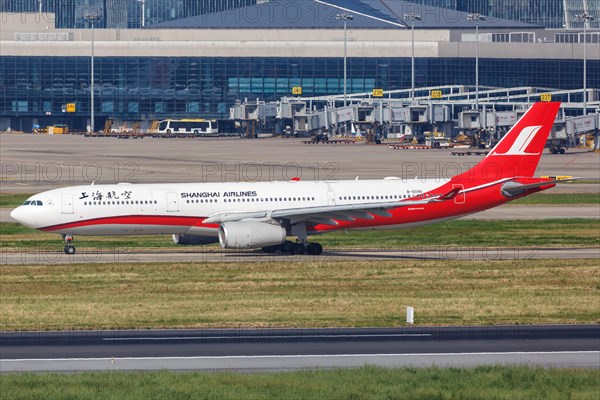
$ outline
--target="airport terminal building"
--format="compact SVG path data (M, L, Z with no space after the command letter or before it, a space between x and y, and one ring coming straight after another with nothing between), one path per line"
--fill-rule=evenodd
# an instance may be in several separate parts
M291 95L293 87L302 87L303 96L321 96L338 95L343 92L344 36L343 23L335 17L345 12L354 16L347 24L348 93L369 92L376 88L389 91L411 88L411 63L414 43L416 87L475 84L476 48L479 59L480 84L485 87L538 87L552 89L579 89L583 87L584 39L583 29L549 29L520 22L492 18L478 22L479 36L476 41L475 26L466 13L399 1L388 7L375 0L351 1L278 0L227 11L164 22L140 29L55 29L53 18L43 14L0 14L0 130L31 131L34 125L68 124L74 130L84 130L90 125L91 57L94 53L94 74L95 126L100 128L108 117L128 121L145 121L169 118L227 118L234 102L246 99L276 100ZM586 36L587 88L600 89L600 31L589 29ZM413 12L420 15L422 20L414 21L414 31L402 15ZM75 104L75 109L67 110L66 104Z

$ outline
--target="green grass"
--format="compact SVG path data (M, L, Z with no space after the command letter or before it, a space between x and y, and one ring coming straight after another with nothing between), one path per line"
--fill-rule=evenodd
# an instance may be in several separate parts
M600 266L597 259L581 260L513 260L497 261L439 260L353 261L312 261L300 258L300 262L204 263L135 263L43 265L0 265L0 330L140 329L160 328L333 327L382 327L404 325L406 305L415 307L417 325L481 325L555 323L600 323Z
M531 195L514 201L508 204L517 205L570 205L589 204L596 205L600 204L600 193L540 193Z
M27 199L33 195L32 193L0 193L0 208L14 208L22 204Z
M531 221L518 220L494 221L464 220L450 221L416 228L393 231L384 230L337 232L321 236L317 240L326 248L373 248L390 249L408 247L429 247L433 246L466 247L498 247L547 246L595 246L600 245L600 220L576 219L551 219Z
M280 373L241 374L227 373L176 373L164 371L151 373L111 372L67 374L9 374L0 376L1 398L14 400L29 399L214 399L308 399L313 400L360 399L451 399L530 400L597 399L600 388L600 372L596 370L545 369L521 367L479 367L472 369L409 368L399 369L385 369L366 366L358 369L318 370Z
M550 219L531 221L516 220L498 221L457 220L416 228L401 230L341 231L313 237L312 240L319 241L327 249L363 249L367 248L386 249L394 249L420 247L454 247L475 246L479 247L568 246L600 246L600 220L588 219ZM40 232L14 223L0 223L0 247L5 251L11 249L47 251L59 251L63 248L59 235ZM127 249L152 248L163 248L171 250L184 250L190 247L174 245L170 236L156 236L92 237L76 236L76 244L79 250L123 248ZM218 245L196 247L203 250L220 249Z

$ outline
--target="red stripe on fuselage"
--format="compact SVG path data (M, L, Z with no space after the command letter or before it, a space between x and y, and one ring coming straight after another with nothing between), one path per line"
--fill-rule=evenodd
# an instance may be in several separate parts
M310 230L314 232L325 232L342 229L365 228L389 225L411 224L442 219L452 217L457 217L491 208L510 201L500 193L500 184L470 192L464 193L461 198L451 199L436 203L436 202L410 207L400 207L396 209L389 210L391 217L374 216L373 220L338 221L339 225L335 226L316 224ZM40 230L48 232L61 231L74 228L104 225L138 225L202 227L218 229L218 224L202 225L206 217L200 217L161 215L129 215L98 218L72 222L41 228ZM445 193L453 189L453 181L424 195L424 197L438 193ZM514 197L516 198L543 190L546 188L535 188L528 190L524 195ZM530 178L523 181L527 182L535 180Z
M42 228L40 230L48 232L73 228L84 227L98 225L152 225L175 226L194 226L201 225L205 218L205 217L164 216L135 215L131 215L127 216L119 216L98 218L66 223ZM218 227L216 224L214 227Z

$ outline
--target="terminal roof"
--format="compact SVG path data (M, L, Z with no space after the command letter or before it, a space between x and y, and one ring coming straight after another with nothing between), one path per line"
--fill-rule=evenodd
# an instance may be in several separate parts
M343 22L336 19L337 15L345 12L351 14L354 19L347 21L349 29L409 29L412 23L404 21L404 14L416 13L422 18L414 21L416 28L427 29L473 29L475 24L468 20L468 13L397 0L272 0L268 2L226 11L164 22L147 27L149 29L339 29ZM493 18L478 22L481 29L532 29L538 26L515 21Z

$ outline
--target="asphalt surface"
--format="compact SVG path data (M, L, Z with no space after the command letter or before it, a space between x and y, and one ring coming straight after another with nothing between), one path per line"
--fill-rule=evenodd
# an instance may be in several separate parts
M286 181L295 177L305 180L379 179L390 176L405 178L447 178L466 171L481 160L483 156L454 157L451 149L423 150L390 150L386 145L305 145L301 139L286 139L276 138L249 140L236 138L162 139L125 140L113 138L88 138L70 135L24 135L2 134L0 138L0 180L2 192L34 193L59 187L90 183L105 184L122 182L141 183ZM595 180L600 180L600 154L580 149L569 149L565 155L553 155L546 151L542 157L536 176L551 175L568 175ZM599 188L597 184L563 184L550 192L598 193Z
M0 332L0 371L148 370L160 369L183 370L280 370L304 368L327 368L361 366L366 364L385 366L471 366L489 364L522 364L561 367L600 368L600 325L561 325L555 326L457 327L366 329L347 329L189 330L26 332Z
M600 248L595 247L577 248L554 248L530 247L498 248L441 247L437 248L412 248L389 250L336 250L326 251L318 256L305 255L269 254L258 251L218 251L186 250L171 252L167 249L154 251L140 251L133 249L105 249L90 251L80 250L74 255L66 255L60 249L55 252L22 250L17 249L3 250L0 254L0 265L63 265L83 263L156 263L201 262L245 263L260 262L304 262L402 260L522 260L545 259L585 259L600 258Z

